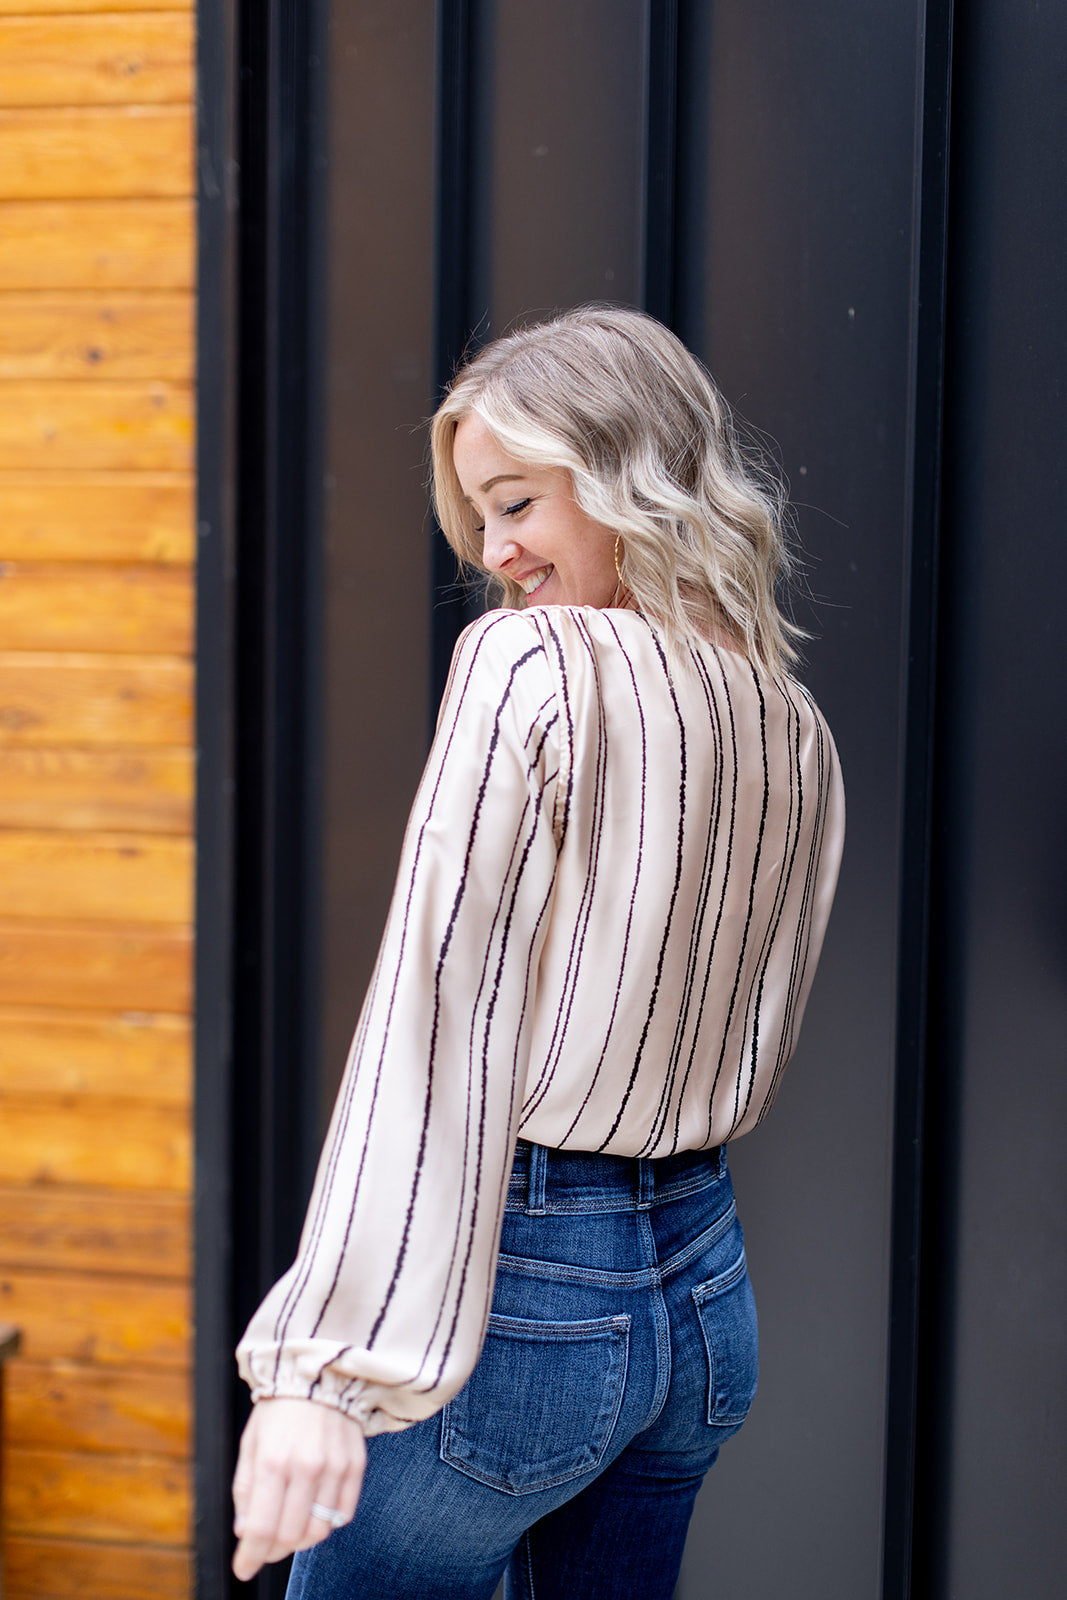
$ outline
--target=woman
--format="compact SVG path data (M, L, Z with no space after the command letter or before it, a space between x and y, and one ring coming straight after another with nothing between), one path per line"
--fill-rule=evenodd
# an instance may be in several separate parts
M457 647L435 740L406 834L394 900L318 1173L298 1258L253 1319L238 1354L256 1401L235 1479L239 1576L298 1548L289 1595L314 1600L343 1596L489 1598L506 1570L510 1595L595 1600L672 1594L694 1497L721 1444L742 1424L756 1387L756 1321L724 1148L764 1116L795 1042L833 896L843 832L843 797L833 742L811 698L784 670L794 651L774 594L785 561L779 488L745 462L716 388L674 335L640 313L591 305L497 341L460 372L432 424L434 491L440 524L460 559L493 575L505 603L468 628Z

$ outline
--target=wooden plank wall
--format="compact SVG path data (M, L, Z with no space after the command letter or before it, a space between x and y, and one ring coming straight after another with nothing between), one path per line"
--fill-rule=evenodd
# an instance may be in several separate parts
M193 610L193 6L173 0L0 0L0 1316L23 1329L22 1354L9 1367L4 1493L6 1600L173 1600L191 1594L189 1424L190 1314L191 649Z

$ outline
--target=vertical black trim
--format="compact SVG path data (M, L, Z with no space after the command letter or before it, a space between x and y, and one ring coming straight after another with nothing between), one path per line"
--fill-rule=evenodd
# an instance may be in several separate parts
M1061 178L1067 104L1060 89L1064 8L985 1L956 8L954 39L939 667L934 797L935 878L931 932L931 1068L927 1087L913 1593L990 1600L1008 1593L1052 1600L1063 1592L1067 1534L1058 1491L1065 1478L1064 1379L1063 1125L1064 1121L1062 914L1067 863L1062 822L1066 714L1060 615L1067 592L1067 558L1061 530L1065 480L1062 446L1067 310L1060 285L1067 227Z
M237 1304L250 1312L291 1255L317 1115L313 1102L316 1004L307 941L316 920L306 902L314 876L315 815L308 779L317 770L315 696L311 691L317 653L319 510L316 485L321 433L308 369L318 347L311 308L312 274L319 270L313 185L311 48L317 8L293 0L274 0L242 9L240 350L237 651L238 675L237 1007L234 1092L243 1112L236 1147L237 1235L242 1242ZM292 1070L303 1059L309 1071Z
M646 70L643 281L642 296L644 309L671 327L675 323L676 206L678 115L678 0L647 0L646 25Z
M294 1255L318 1133L317 994L313 945L316 817L314 804L318 714L314 683L318 646L320 429L309 368L318 348L311 303L312 285L321 280L313 137L313 51L320 9L304 0L248 1L241 10L241 139L240 378L238 466L238 707L234 1099L234 1337ZM284 1593L285 1572L272 1567L255 1581L259 1600Z
M199 747L197 969L197 1554L201 1600L234 1594L281 1595L286 1575L276 1568L240 1588L230 1573L229 1482L248 1397L234 1367L233 1345L262 1294L292 1258L314 1157L318 1126L315 927L318 675L320 425L317 387L308 376L321 348L311 303L322 279L316 116L321 8L304 0L238 0L220 10L200 9L201 164L199 382L200 545L198 663Z
M439 397L465 350L468 338L468 289L471 260L471 11L470 0L438 0L436 22L436 140L434 370L435 391Z
M926 1148L927 1065L930 1043L930 931L933 873L932 807L938 640L938 581L941 492L953 8L952 0L929 0L918 16L918 85L912 312L912 353L908 477L910 512L905 580L904 776L902 806L896 1069L883 1587L884 1600L906 1600L912 1593L920 1423L918 1400L924 1362L922 1307L925 1169L935 1154Z
M470 280L472 261L472 9L470 0L437 0L435 82L436 110L434 306L433 310L434 384L432 407L436 406L471 343ZM430 617L431 652L430 719L432 725L445 684L454 646L461 630L480 610L465 585L457 583L456 560L434 518L429 519L432 543Z
M195 1191L195 1361L194 1376L197 1593L201 1600L218 1600L229 1591L226 1576L230 1545L228 1494L233 1429L232 1326L231 1036L235 749L234 617L235 571L237 213L236 209L237 81L236 0L198 7L197 103L198 213L197 684L197 724L195 1032L196 1078L194 1109Z

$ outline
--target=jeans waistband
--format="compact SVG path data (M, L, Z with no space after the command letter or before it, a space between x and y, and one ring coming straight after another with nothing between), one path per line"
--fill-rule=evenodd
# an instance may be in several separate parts
M649 1209L654 1205L677 1199L727 1178L726 1145L699 1151L686 1151L660 1158L616 1156L589 1152L555 1150L521 1139L517 1142L505 1209L537 1216L554 1212L611 1212Z

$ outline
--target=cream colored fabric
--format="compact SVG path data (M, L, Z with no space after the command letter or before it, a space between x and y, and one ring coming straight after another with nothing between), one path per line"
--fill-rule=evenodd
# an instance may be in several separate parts
M348 1061L296 1262L263 1302L240 1345L239 1364L255 1395L307 1395L359 1417L369 1434L398 1428L436 1412L465 1381L479 1354L491 1297L504 1198L516 1135L552 1147L652 1156L716 1145L751 1130L766 1112L797 1037L835 886L845 821L837 756L825 723L804 688L760 677L740 655L705 645L670 672L657 631L636 611L547 607L488 614L466 631L457 648L433 748L411 813L388 924Z

